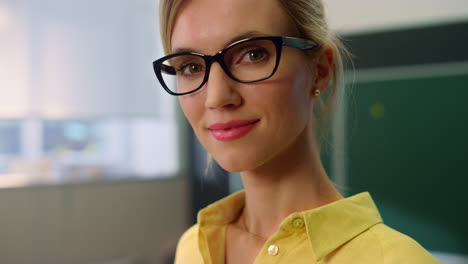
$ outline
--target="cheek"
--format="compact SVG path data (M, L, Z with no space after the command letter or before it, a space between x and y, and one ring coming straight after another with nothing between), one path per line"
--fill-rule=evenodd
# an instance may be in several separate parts
M185 96L179 97L179 103L184 114L186 118L196 133L198 133L197 132L202 115L202 113L203 109L199 106L203 106L203 103L198 98L188 95L190 96Z
M278 116L282 116L283 125L289 127L303 126L307 121L312 108L312 100L310 93L312 82L311 74L304 70L298 69L298 67L291 67L278 76L277 82L278 86L274 93L276 103L278 106L277 112Z

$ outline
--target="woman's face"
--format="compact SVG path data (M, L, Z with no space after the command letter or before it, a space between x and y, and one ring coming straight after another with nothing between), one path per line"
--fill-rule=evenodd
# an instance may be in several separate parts
M181 106L197 137L207 150L222 167L229 171L238 171L253 170L273 160L276 155L283 154L296 140L303 140L302 134L310 132L309 116L311 112L313 101L312 91L314 84L314 74L309 57L301 50L284 46L279 67L273 76L266 80L250 84L237 82L229 78L218 63L212 64L208 81L202 89L195 93L179 97ZM212 55L239 39L261 35L272 36L298 36L296 30L277 0L199 0L195 1L186 1L179 11L175 23L171 40L173 52L178 49L191 50L199 53Z

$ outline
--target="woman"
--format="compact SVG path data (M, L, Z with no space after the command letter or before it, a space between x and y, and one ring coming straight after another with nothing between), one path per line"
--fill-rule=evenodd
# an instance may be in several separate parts
M369 194L363 193L344 199L329 179L320 161L319 139L331 101L321 104L321 97L331 83L329 99L333 98L342 76L342 56L345 52L338 41L328 30L321 0L210 0L183 1L179 0L161 0L161 30L166 54L171 54L154 62L154 69L161 84L170 94L178 96L180 104L197 137L210 154L225 170L241 173L244 190L215 203L200 211L197 224L188 230L179 241L176 263L346 263L440 263L414 240L385 226Z

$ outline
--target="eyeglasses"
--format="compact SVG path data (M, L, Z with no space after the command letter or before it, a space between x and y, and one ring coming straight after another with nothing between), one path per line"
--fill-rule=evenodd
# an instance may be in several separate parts
M282 46L289 46L304 50L308 50L317 48L318 44L311 40L290 37L272 36L250 38L238 41L231 44L224 49L213 55L207 55L191 52L184 52L172 54L161 58L153 62L153 67L156 75L163 88L171 95L179 96L195 92L202 88L208 80L210 69L213 62L218 62L226 74L232 79L238 82L245 83L250 83L265 80L271 77L277 70L281 56L282 50Z

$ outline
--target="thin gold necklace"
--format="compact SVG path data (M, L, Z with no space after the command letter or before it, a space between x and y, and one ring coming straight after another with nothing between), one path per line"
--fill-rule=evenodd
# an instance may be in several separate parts
M265 241L269 239L265 237L252 232L248 230L248 229L245 222L245 218L243 216L242 219L244 221L239 221L242 223L242 227L235 225L235 224L231 226L233 226L237 229L247 233L263 241Z

